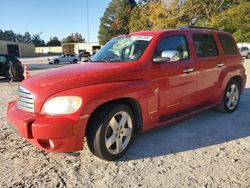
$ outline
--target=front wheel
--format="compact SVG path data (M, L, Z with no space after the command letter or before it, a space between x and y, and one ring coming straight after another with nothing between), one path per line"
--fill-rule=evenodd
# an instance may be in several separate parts
M61 62L59 60L55 60L54 63L55 64L59 64Z
M220 106L217 107L217 110L224 112L230 113L234 112L237 108L240 100L240 87L239 83L235 80L230 80L224 92L224 95L223 100Z
M99 112L94 115L96 116L91 119L93 120L89 125L87 133L87 139L88 145L92 153L98 157L105 160L112 161L116 160L120 158L125 154L129 147L132 141L134 135L135 123L134 116L132 110L126 105L122 104L118 104L113 106L108 106L104 108Z

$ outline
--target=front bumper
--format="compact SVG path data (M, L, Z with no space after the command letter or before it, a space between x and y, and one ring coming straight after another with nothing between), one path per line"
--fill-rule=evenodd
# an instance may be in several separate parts
M9 126L13 128L23 136L27 140L32 144L38 148L51 152L73 152L78 151L83 149L84 137L84 131L82 128L83 122L85 120L78 121L80 122L74 120L67 117L59 116L61 117L39 114L35 114L27 112L21 110L16 107L16 102L12 102L8 104L7 119Z

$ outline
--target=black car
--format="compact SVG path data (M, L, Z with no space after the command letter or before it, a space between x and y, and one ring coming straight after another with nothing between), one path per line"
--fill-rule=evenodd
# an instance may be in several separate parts
M11 55L6 55L0 54L0 76L2 76L7 78L13 81L21 81L24 79L23 72L24 74L24 69L22 64L15 56Z

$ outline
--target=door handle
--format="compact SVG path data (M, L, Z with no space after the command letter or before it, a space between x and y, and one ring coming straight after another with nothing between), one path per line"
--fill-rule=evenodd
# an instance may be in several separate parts
M220 68L224 66L224 63L218 63L217 66L218 67Z
M183 69L183 73L189 73L194 71L194 68L193 68L187 67L189 68L185 68Z

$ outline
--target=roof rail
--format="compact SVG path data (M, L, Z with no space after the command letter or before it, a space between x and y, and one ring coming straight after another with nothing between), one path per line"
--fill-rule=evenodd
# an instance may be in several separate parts
M205 27L191 26L180 26L179 29L190 29L188 28L195 29L205 29L218 30L219 32L220 29L209 27Z

